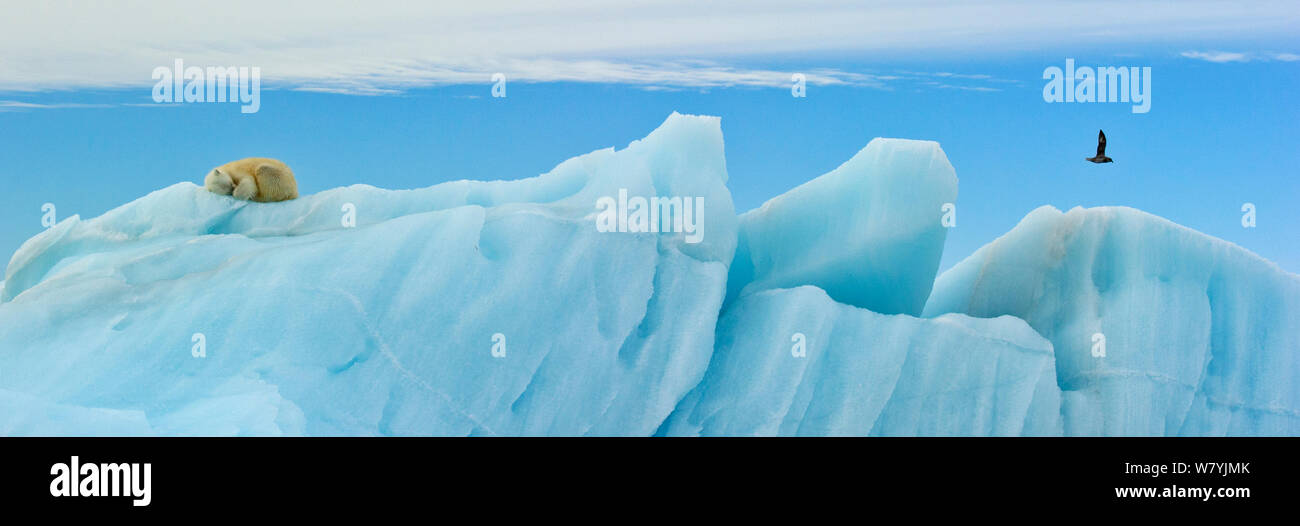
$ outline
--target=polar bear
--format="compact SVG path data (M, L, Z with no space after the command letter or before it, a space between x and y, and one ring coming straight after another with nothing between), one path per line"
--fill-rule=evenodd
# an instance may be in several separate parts
M275 159L255 157L234 161L215 168L206 175L204 182L206 189L216 194L231 195L237 199L261 202L272 202L289 200L298 197L296 180L291 169L284 163Z

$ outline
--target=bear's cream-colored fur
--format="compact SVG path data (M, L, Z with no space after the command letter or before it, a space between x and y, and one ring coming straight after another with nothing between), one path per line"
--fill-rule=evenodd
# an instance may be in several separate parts
M242 200L251 200L259 202L270 202L290 200L298 196L296 180L291 169L284 163L276 159L253 157L230 162L214 169L205 177L204 186L211 192L224 195L229 195Z

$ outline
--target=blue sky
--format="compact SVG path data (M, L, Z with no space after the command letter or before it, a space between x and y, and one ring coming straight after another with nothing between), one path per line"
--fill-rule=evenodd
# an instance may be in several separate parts
M653 130L671 111L722 116L731 189L738 210L753 209L765 200L840 165L875 136L939 140L959 176L958 226L949 233L942 269L1012 228L1030 210L1048 204L1067 209L1075 206L1129 205L1243 246L1293 272L1300 271L1300 53L1295 8L1267 1L1239 10L1199 1L1173 13L1164 3L1120 3L1129 14L1115 26L1073 27L1073 18L1107 2L1064 3L1049 9L1019 2L993 2L1003 13L1022 13L1018 21L929 4L885 2L860 10L825 1L813 12L754 9L744 26L718 28L726 13L680 11L675 18L640 4L614 12L569 2L558 11L573 21L649 19L585 34L589 22L564 22L565 17L503 9L505 11L434 13L436 20L456 18L475 38L436 38L438 32L418 23L427 12L366 17L341 36L336 29L349 13L318 13L299 23L321 30L261 40L247 35L241 43L184 36L204 32L199 19L173 23L153 32L104 33L93 20L132 13L22 12L0 23L0 251L8 255L41 230L41 204L56 204L59 218L79 213L84 219L181 180L197 182L213 166L249 155L287 160L297 173L303 194L360 182L386 188L417 188L457 179L518 179L543 173L567 158L609 146L621 147ZM236 104L159 105L151 101L151 69L184 57L188 65L261 66L264 84L257 114L241 114ZM1152 109L1135 115L1129 103L1048 104L1042 98L1044 67L1063 67L1067 57L1079 65L1152 67ZM1082 160L1092 154L1098 128L1106 130L1113 164L1093 165ZM790 97L789 73L804 72L810 76L807 98ZM507 74L507 97L491 98L490 72ZM65 29L18 46L23 31L38 32L44 23ZM1243 202L1257 205L1257 228L1242 229ZM884 20L887 26L863 28L864 21ZM715 28L702 36L681 27Z

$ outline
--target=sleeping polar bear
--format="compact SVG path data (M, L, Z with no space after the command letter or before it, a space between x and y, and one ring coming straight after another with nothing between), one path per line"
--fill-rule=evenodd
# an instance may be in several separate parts
M255 157L234 161L215 168L205 177L204 184L207 190L217 194L230 195L238 199L265 202L283 201L293 199L298 196L296 181L290 168L284 163L275 159Z

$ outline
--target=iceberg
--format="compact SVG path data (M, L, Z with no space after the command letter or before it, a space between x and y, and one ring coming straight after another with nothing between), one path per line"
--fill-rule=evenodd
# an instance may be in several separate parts
M946 234L941 218L956 197L956 174L936 142L877 138L842 166L737 217L729 191L720 119L674 114L641 141L572 158L536 178L508 181L455 181L407 191L352 185L276 204L239 201L185 182L166 187L91 219L67 218L21 245L0 282L0 435L454 435L630 435L634 436L795 435L1300 435L1300 278L1243 249L1142 212L1123 208L1035 210L1014 229L934 279Z
M729 195L719 119L674 114L650 135L619 150L601 150L566 161L545 175L518 181L448 183L418 190L392 191L363 186L340 188L282 203L251 203L213 194L189 182L169 186L91 220L68 218L22 245L7 268L0 314L0 406L27 406L36 399L51 408L41 420L28 410L0 415L0 429L7 434L316 435L650 435L702 375L712 353L715 322L725 294L727 267L734 253L737 218ZM682 196L703 199L703 238L690 243L681 232L599 232L594 204L623 191L635 196Z
M728 280L728 304L746 292L807 285L821 287L833 300L887 314L902 313L920 315L936 276L947 231L941 223L944 206L955 202L958 182L954 170L937 142L876 138L840 167L774 198L740 217L738 247Z
M718 326L717 349L704 379L671 416L661 433L669 435L774 435L973 436L1060 435L1059 397L1051 344L1021 320L1008 316L988 320L953 314L931 319L882 314L835 302L820 288L804 286L798 288L766 290L742 297L729 307Z
M1300 435L1300 278L1242 248L1134 209L1120 207L1076 208L1064 213L1047 205L1031 212L1012 230L939 276L924 315L962 313L978 317L1017 316L1053 343L1065 433L1073 435Z
M37 436L60 436L79 435L102 436L130 436L151 434L152 430L143 412L136 410L101 409L62 405L30 395L0 389L0 432L0 436L30 435Z

